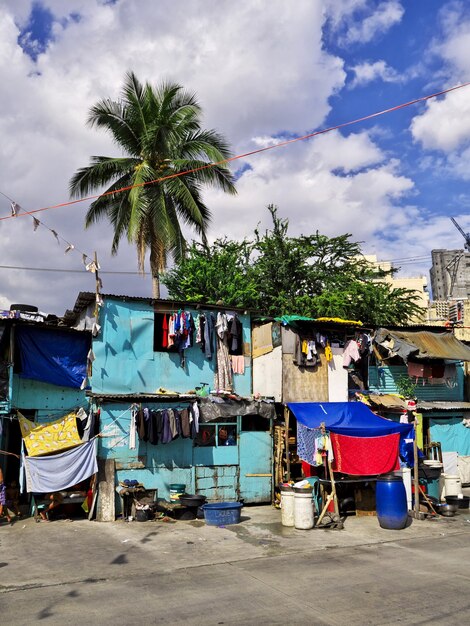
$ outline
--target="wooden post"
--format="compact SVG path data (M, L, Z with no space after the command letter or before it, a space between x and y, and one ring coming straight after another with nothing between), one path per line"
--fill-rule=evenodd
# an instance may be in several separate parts
M289 438L289 427L290 411L287 406L284 407L285 429L285 438L286 452L285 450L286 456L286 476L288 483L291 479L290 468L290 461Z
M330 459L328 457L328 466L330 477L332 490L331 493L332 497L333 495L335 514L339 516L339 505L336 490L334 475Z
M419 488L418 465L418 449L417 442L416 423L415 419L414 426L414 440L413 444L414 460L414 495L415 501L414 506L414 510L416 518L419 519L420 505L420 498L419 496L420 492Z

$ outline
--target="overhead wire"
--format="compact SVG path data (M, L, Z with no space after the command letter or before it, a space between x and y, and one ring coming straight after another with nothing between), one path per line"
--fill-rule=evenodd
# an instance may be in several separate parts
M86 259L91 258L88 254L82 251L78 248L71 242L66 239L55 230L50 227L42 221L35 217L33 217L34 225L34 231L40 225L44 227L52 233L57 240L61 239L65 243L67 244L66 253L72 250L75 250L81 254L84 262ZM2 191L0 189L0 194L10 201L12 209L12 213L10 217L15 218L22 214L17 211L22 211L27 214L29 213L18 203L12 198Z
M419 97L407 102L403 103L345 122L300 136L279 142L225 159L218 161L209 163L198 167L178 172L149 181L127 186L114 190L105 192L36 209L29 211L25 211L17 216L32 215L43 211L61 208L96 199L110 195L121 193L135 188L142 187L191 174L193 173L233 162L237 160L289 145L296 142L306 140L336 130L344 128L408 107L412 105L432 99L469 86L470 82L466 82L435 93ZM9 215L0 217L0 221L10 219L15 216Z

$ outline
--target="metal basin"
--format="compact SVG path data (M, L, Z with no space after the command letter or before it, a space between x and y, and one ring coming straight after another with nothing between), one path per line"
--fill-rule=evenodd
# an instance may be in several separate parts
M451 517L455 516L455 515L458 510L458 505L445 503L439 503L433 505L436 511L440 514L446 517Z

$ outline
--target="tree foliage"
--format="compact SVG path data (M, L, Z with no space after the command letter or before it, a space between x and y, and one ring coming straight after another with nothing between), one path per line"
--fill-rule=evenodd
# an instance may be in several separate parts
M116 255L121 238L125 237L136 246L139 268L143 271L146 252L150 252L150 266L154 282L154 296L159 297L159 273L166 269L168 253L178 262L183 258L187 245L180 224L191 227L205 240L210 213L202 198L202 188L209 186L217 187L228 193L235 193L234 178L224 160L230 157L230 149L224 138L215 131L203 129L201 121L202 110L194 95L187 92L177 83L163 83L155 88L148 83L142 85L132 72L126 76L120 99L116 101L108 99L101 100L90 109L88 125L107 131L124 156L118 157L92 156L90 165L79 169L69 182L72 197L88 195L108 186L105 192L91 204L86 217L86 227L104 218L108 220L114 230L112 253ZM177 174L192 171L182 177ZM211 162L219 165L207 167Z
M415 302L415 292L401 288L397 290L384 280L386 273L371 266L361 254L361 244L351 241L351 235L346 234L330 238L318 233L293 237L288 236L289 220L278 217L276 208L272 205L268 207L274 225L263 233L256 229L252 237L239 242L223 238L208 247L193 242L184 258L162 278L172 298L255 309L265 315L276 316L294 314L316 317L337 317L360 320L372 324L402 324L420 311Z

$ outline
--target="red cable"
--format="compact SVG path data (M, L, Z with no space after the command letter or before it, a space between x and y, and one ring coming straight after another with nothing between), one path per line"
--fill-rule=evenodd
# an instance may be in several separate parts
M287 140L265 147L241 154L216 162L207 164L196 168L173 174L153 180L125 187L112 191L108 191L103 193L29 211L24 211L17 215L11 215L0 217L0 221L8 219L16 218L52 209L55 209L119 193L135 188L161 182L220 165L232 162L236 160L281 147L285 146L298 141L302 141L307 139L368 120L412 105L421 102L443 95L470 85L470 81L462 84L428 95L417 98L407 102L346 122L321 130L317 131L295 138Z

